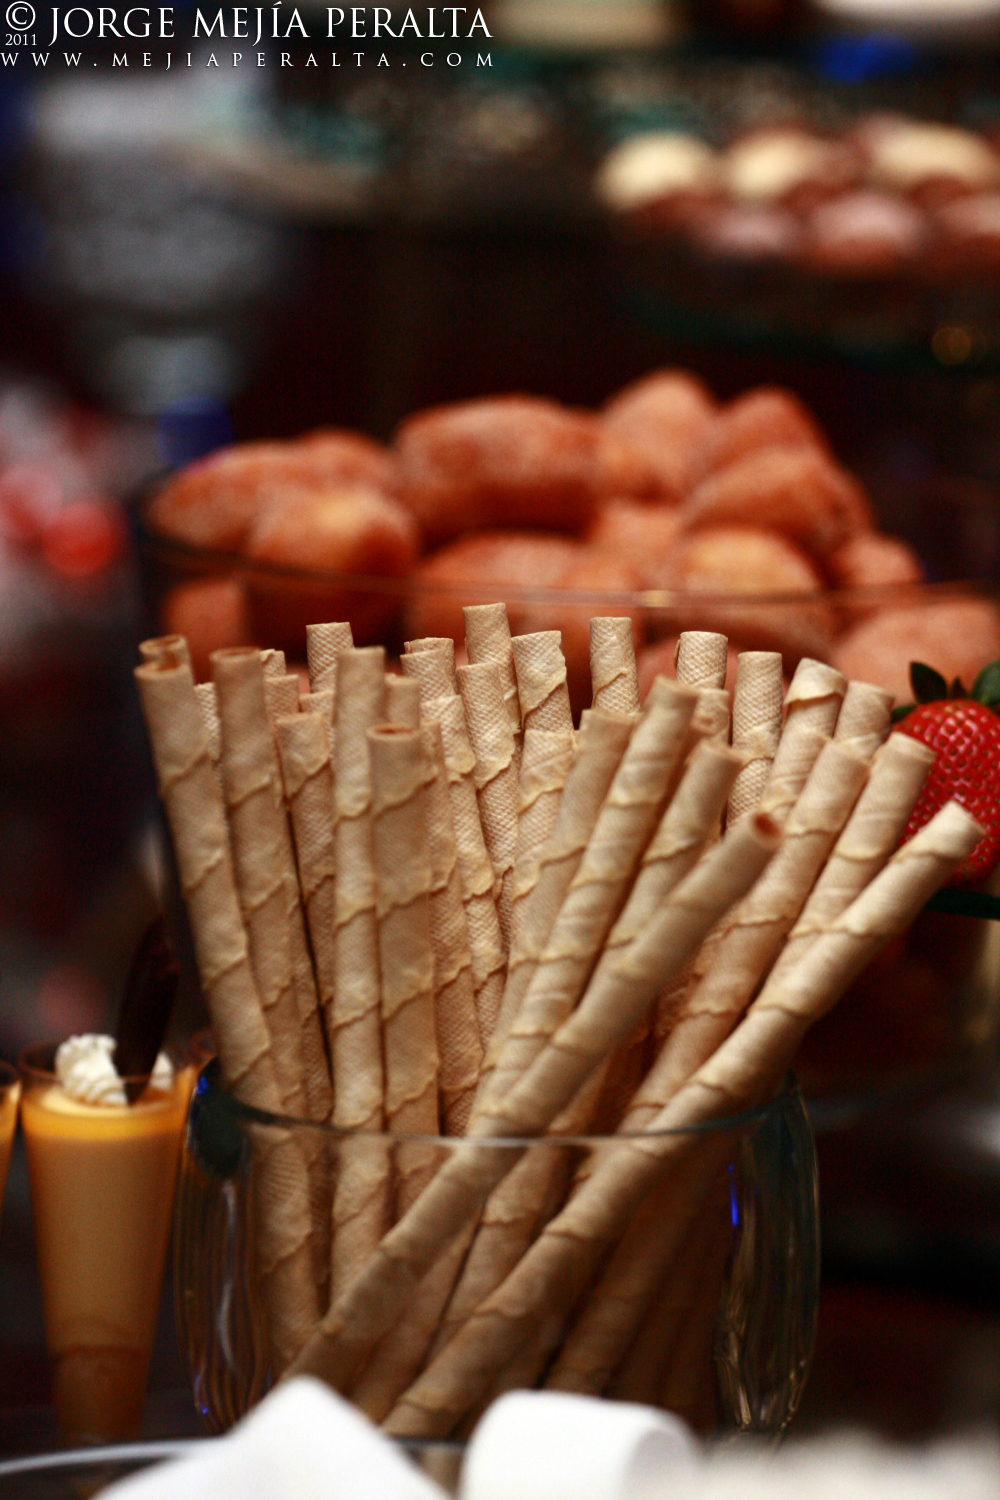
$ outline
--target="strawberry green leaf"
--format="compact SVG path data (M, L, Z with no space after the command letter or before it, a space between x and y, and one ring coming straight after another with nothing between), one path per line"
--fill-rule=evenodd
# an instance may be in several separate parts
M947 699L948 695L948 686L944 677L934 669L924 663L912 661L910 665L910 678L917 704L929 703Z
M905 704L896 706L891 713L891 720L893 724L899 723L915 710L917 704Z
M993 706L1000 702L1000 659L987 665L978 675L972 688L972 698L988 706Z

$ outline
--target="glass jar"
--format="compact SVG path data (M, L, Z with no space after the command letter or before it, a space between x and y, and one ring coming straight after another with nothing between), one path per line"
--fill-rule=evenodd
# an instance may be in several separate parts
M740 1116L667 1136L547 1137L535 1141L342 1135L326 1126L269 1116L238 1103L222 1088L215 1063L202 1076L192 1102L179 1184L175 1239L175 1288L181 1340L198 1409L212 1431L225 1430L262 1396L272 1380L263 1292L255 1252L261 1146L279 1127L297 1137L319 1133L326 1145L333 1194L342 1165L363 1155L385 1173L387 1225L402 1160L409 1176L416 1151L425 1172L437 1172L454 1153L491 1152L502 1193L516 1165L535 1193L535 1214L512 1258L508 1279L529 1274L549 1235L548 1279L533 1280L526 1319L519 1316L515 1352L486 1340L486 1369L459 1396L463 1409L423 1433L401 1420L398 1398L431 1361L448 1361L450 1344L423 1352L387 1397L371 1373L392 1351L391 1336L345 1392L390 1431L414 1439L462 1438L490 1398L511 1386L542 1385L652 1403L680 1413L701 1431L742 1430L777 1433L792 1419L811 1363L819 1271L817 1176L811 1129L797 1087L789 1084L773 1102ZM558 1234L560 1213L601 1175L615 1182L615 1204L585 1247ZM440 1255L457 1269L474 1254L479 1212L470 1210L468 1225ZM620 1188L637 1159L644 1162L631 1193Z

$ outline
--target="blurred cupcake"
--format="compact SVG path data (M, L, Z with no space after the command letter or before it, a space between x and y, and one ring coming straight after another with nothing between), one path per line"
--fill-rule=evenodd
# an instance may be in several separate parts
M826 601L796 598L816 593L824 587L820 570L800 548L783 536L749 525L716 525L681 537L659 581L661 587L675 589L689 596L676 620L667 612L660 618L662 628L717 630L737 640L753 641L756 648L782 651L786 669L793 669L802 655L825 659L831 651L835 620ZM789 600L754 606L752 595L790 595Z
M881 277L894 275L912 265L922 253L930 237L931 225L927 216L903 196L869 190L860 190L846 193L818 206L807 218L802 253L805 263L819 272L852 277Z
M756 450L768 448L811 448L828 455L829 447L825 434L804 402L792 391L778 387L760 386L737 397L718 411L707 434L702 466L705 473L724 468Z
M214 650L253 644L253 635L248 615L245 593L242 583L233 578L206 578L178 584L167 594L161 607L161 627L164 634L182 635L187 639L193 672L197 681L209 680L211 676L210 655Z
M503 526L578 533L589 522L599 491L599 450L602 433L598 419L590 413L572 410L547 399L508 394L446 405L419 412L402 423L393 442L398 469L398 496L416 517L426 541L435 544L478 530Z
M704 384L687 371L667 369L654 372L626 387L610 399L603 411L603 425L618 438L642 453L656 479L654 498L675 504L686 495L699 470L700 456L716 411L715 399Z
M732 144L721 162L725 183L732 198L739 202L762 205L782 205L802 212L850 186L860 176L861 162L855 149L846 142L826 139L800 129L764 129L746 135Z
M692 231L695 244L715 259L746 263L784 262L795 258L801 245L802 229L799 218L789 210L779 206L760 204L725 203L707 213Z
M678 511L675 507L659 504L646 504L626 498L619 498L610 501L600 509L588 531L586 539L591 548L598 552L617 559L631 567L638 574L642 588L657 588L676 545L681 528Z
M912 660L931 664L950 682L959 676L968 690L984 663L1000 658L1000 617L995 606L984 599L945 599L882 610L862 622L838 641L832 660L845 676L874 683L894 693L899 704L913 701L908 668Z
M563 575L580 556L584 544L565 536L513 531L486 531L454 541L420 563L413 574L414 587L406 605L405 622L408 640L438 635L464 639L463 605L472 602L491 602L505 599L505 589L559 588ZM509 604L512 630L524 629L517 615L524 606Z
M598 197L613 213L625 216L649 228L671 227L698 219L709 205L720 198L722 185L718 160L711 148L693 135L671 132L652 132L634 136L612 149L604 159L597 173L595 187Z
M350 619L357 645L382 638L399 608L398 591L361 580L348 586L337 574L380 575L387 578L406 578L419 553L419 531L410 512L396 500L361 486L344 485L321 492L289 490L255 522L246 549L249 559L269 566L248 571L246 585L248 611L253 637L304 657L307 624L322 620Z
M385 448L360 434L336 430L321 430L288 442L255 442L218 450L175 474L153 499L148 516L154 528L191 545L223 550L241 550L257 518L290 486L297 493L309 488L319 490L341 483L356 483L385 492L393 485L393 461Z
M940 232L939 262L947 275L983 275L996 276L1000 270L1000 193L990 192L956 198L941 206L935 216Z
M730 524L769 528L795 544L821 565L855 533L872 527L872 514L866 495L856 478L838 465L829 455L814 447L778 445L754 449L708 474L681 507L681 521L689 530Z
M1000 161L985 139L972 131L935 122L910 120L900 117L883 116L872 119L858 133L858 139L867 157L867 175L873 185L912 197L924 206L931 207L962 195L987 191L1000 185Z

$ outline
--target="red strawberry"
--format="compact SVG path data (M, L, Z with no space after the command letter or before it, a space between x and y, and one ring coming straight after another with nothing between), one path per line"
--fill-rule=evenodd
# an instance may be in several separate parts
M1000 699L1000 662L994 662L980 673L970 695L957 679L949 692L944 677L920 663L911 663L911 681L918 704L895 710L895 717L900 720L899 730L927 744L938 753L905 830L903 841L910 839L948 800L956 800L989 831L952 877L951 885L970 885L982 883L1000 863L1000 716L993 708Z

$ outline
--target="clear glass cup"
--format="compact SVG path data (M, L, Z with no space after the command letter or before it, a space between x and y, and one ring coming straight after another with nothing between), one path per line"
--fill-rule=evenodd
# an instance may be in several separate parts
M7 1176L17 1121L21 1088L19 1075L16 1069L5 1063L0 1063L0 1210L3 1204Z
M490 1153L505 1174L519 1162L533 1160L536 1213L519 1251L526 1256L586 1174L641 1156L652 1164L640 1183L622 1197L587 1259L570 1258L548 1283L516 1353L493 1369L485 1385L462 1392L465 1409L435 1430L406 1436L437 1441L464 1437L484 1404L501 1389L556 1381L573 1360L587 1326L603 1323L599 1314L623 1269L631 1274L629 1294L601 1351L608 1369L592 1381L593 1393L656 1404L679 1413L702 1431L743 1430L777 1433L792 1419L801 1395L812 1355L819 1277L817 1178L812 1136L799 1091L791 1084L771 1103L744 1115L669 1136L546 1138L533 1142L342 1135L325 1126L268 1116L238 1103L223 1089L215 1064L203 1073L193 1098L179 1181L175 1236L175 1296L182 1344L198 1409L212 1430L225 1430L262 1396L272 1380L263 1292L255 1254L262 1142L281 1128L302 1139L317 1132L326 1143L333 1192L341 1164L367 1156L369 1166L386 1172L389 1199L401 1170L411 1171L416 1150L429 1171L439 1170L455 1153ZM363 1378L347 1392L376 1417Z
M30 1049L21 1057L22 1110L48 1348L52 1363L57 1422L64 1441L82 1443L118 1441L134 1436L140 1425L169 1240L181 1143L194 1072L175 1058L175 1077L170 1092L148 1089L133 1105L84 1104L65 1095L53 1071L54 1046Z

